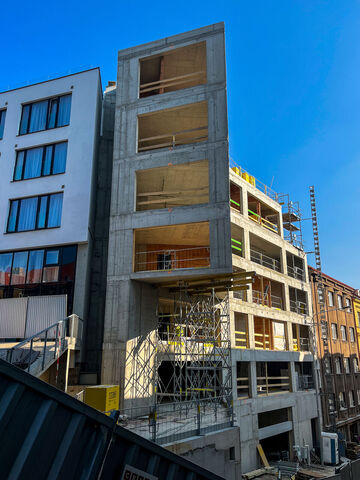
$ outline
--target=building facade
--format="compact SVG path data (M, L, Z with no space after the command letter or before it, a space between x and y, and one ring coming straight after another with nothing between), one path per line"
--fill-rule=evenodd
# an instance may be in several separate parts
M96 171L96 164L102 103L102 94L99 68L0 93L0 159L2 170L0 182L0 300L5 317L9 304L8 299L32 296L50 296L67 295L66 314L76 313L85 320L88 304L88 293L90 277L90 258Z
M360 407L360 378L359 363L358 326L355 316L357 304L355 290L351 287L327 275L322 274L325 293L325 313L328 326L328 354L325 355L319 318L320 314L317 286L317 273L315 269L309 267L309 275L311 280L314 318L317 334L317 345L321 376L320 391L321 395L324 430L341 432L346 441L352 441L359 435ZM330 388L326 387L325 376L331 379Z

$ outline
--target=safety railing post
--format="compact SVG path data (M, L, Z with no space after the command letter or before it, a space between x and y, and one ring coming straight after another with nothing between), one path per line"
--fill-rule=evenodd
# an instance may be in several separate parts
M200 401L198 401L197 406L197 435L200 435L201 433L201 414Z
M54 360L56 357L57 348L58 340L59 326L59 322L56 326L56 332L55 341L54 356Z
M42 371L44 369L46 353L47 342L48 330L46 330L45 335L43 351L42 367Z
M31 361L32 355L33 343L33 339L31 339L30 344L30 353L28 361L28 365L27 369L28 373L30 371Z
M157 431L156 433L157 427L157 417L156 404L153 408L152 415L152 440L155 444L156 442L156 437Z

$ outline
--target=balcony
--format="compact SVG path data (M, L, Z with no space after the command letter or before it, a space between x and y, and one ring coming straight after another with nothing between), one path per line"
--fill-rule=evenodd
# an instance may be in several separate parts
M249 378L250 380L249 367L249 362L236 362L237 384L237 398L248 398L250 395L250 385Z
M297 390L304 391L314 389L315 385L313 373L313 367L311 362L295 362L295 370Z
M140 89L139 94L140 98L161 94L195 86L205 84L207 80L206 67L206 42L202 42L191 45L171 50L149 58L140 59Z
M205 222L199 223L186 224L135 230L134 272L160 271L169 271L182 269L201 268L206 268L210 267L209 225Z
M244 234L243 229L237 226L238 225L231 224L231 246L232 254L241 257L243 257L243 248Z
M241 188L232 182L230 182L230 207L239 212L240 213L242 213L241 198Z
M310 331L308 326L299 324L292 323L293 345L293 351L307 352L311 351L310 335Z
M201 102L183 106L154 112L138 116L138 151L139 153L156 149L172 149L176 147L206 141L208 140L208 107L207 102Z
M234 317L235 315L235 332L234 330L235 338L235 349L245 349L249 348L248 322L248 318L246 314L235 312Z
M293 278L297 279L301 281L306 281L306 277L304 267L304 262L301 258L291 254L287 253L287 271L289 276Z
M308 315L308 310L307 295L304 291L290 287L289 286L290 302L290 310L295 313L297 313L301 315Z
M269 268L275 271L280 272L282 271L280 259L281 257L281 252L280 248L266 241L262 238L250 233L250 257L252 261L267 268Z
M280 234L279 221L279 215L277 211L266 205L253 196L248 193L248 218L250 219L262 227L270 231L279 235Z
M257 395L269 395L290 392L290 384L289 365L285 362L257 362L256 366L257 372Z
M253 284L252 295L252 302L260 305L281 310L284 310L283 285L279 283L260 276L256 276Z
M180 206L209 203L209 181L208 160L201 161L137 171L136 174L136 211L152 210L166 208L174 208Z
M250 255L251 261L278 272L281 272L281 265L279 260L275 259L255 250L251 249L250 250Z
M283 300L282 298L275 295L270 294L259 291L253 289L252 292L252 302L257 304L260 305L278 309L283 310L284 310L283 305Z

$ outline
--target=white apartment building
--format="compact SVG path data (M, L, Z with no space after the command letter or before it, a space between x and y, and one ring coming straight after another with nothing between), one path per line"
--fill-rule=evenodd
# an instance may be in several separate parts
M99 68L0 93L0 163L1 167L0 196L0 306L3 299L33 296L67 295L67 314L75 313L82 318L86 316L92 229L93 221L94 183L96 179L96 162L102 102L101 82Z

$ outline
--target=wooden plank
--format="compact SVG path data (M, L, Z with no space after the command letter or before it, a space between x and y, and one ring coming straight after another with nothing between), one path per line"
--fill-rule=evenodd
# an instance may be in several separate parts
M188 78L194 76L195 76L206 73L205 71L200 71L196 72L179 76L170 78L168 79L160 80L143 84L140 85L140 88L146 87L160 83L168 82L181 79ZM160 85L156 88L158 88L164 85Z
M257 445L257 449L259 453L259 454L264 466L267 468L271 467L270 466L265 454L262 447L260 443Z
M181 189L183 190L175 191L160 191L156 192L140 193L137 194L138 197L148 196L167 195L180 194L186 192L186 193L193 192L197 192L205 190L208 190L208 187L201 187L202 188Z

